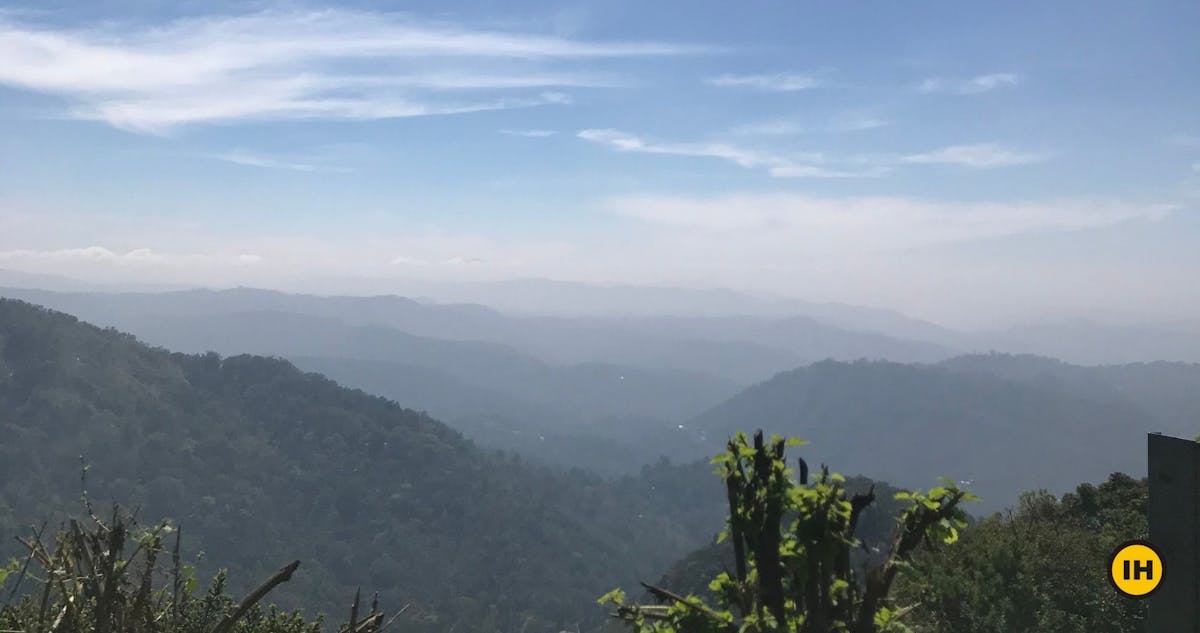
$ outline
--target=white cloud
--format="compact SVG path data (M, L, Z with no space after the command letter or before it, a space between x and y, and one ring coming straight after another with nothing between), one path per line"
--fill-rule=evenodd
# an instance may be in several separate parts
M404 255L400 255L390 259L390 264L398 266L424 266L430 264L425 260Z
M592 42L418 21L396 14L325 10L264 13L183 19L153 28L115 24L84 30L59 30L22 25L0 18L0 84L65 97L72 103L69 116L103 121L125 129L161 133L181 124L225 121L321 118L332 119L372 119L444 114L561 103L570 98L546 88L619 86L621 80L580 71L545 72L544 63L601 58L673 55L702 52L702 48L653 42Z
M480 257L475 257L455 256L447 257L437 260L432 260L415 257L402 255L394 257L390 260L390 264L394 266L409 267L418 267L425 268L429 267L448 266L455 267L462 266L487 265L497 264L503 262L495 261Z
M168 268L178 269L183 267L232 265L239 267L252 266L267 261L265 257L252 253L227 254L219 252L184 252L166 251L143 247L122 252L98 245L84 247L53 249L19 249L0 251L0 262L12 264L37 270L58 270L65 266L69 269L80 266L99 266L118 269L145 270Z
M1042 162L1049 158L1046 154L1023 152L1008 148L996 143L978 143L947 146L926 152L906 155L901 158L902 162L916 164L941 164L956 165L981 169L1023 165Z
M127 251L104 245L61 248L0 250L0 267L28 272L62 275L92 282L194 284L208 285L273 284L316 278L358 277L385 278L417 271L424 276L449 280L544 274L573 253L573 246L548 240L538 241L494 240L478 235L452 234L415 228L385 237L365 234L334 239L317 236L277 237L264 236L242 237L232 246L224 236L199 234L181 241L178 236L146 232L136 238L146 243L164 244L162 248L141 247Z
M715 158L725 160L744 168L763 169L773 177L782 178L839 178L862 177L879 175L878 169L851 171L830 168L821 164L825 160L818 154L811 153L783 156L719 142L681 143L665 143L649 142L636 135L612 129L586 129L576 133L579 138L606 146L620 152L659 154L694 157Z
M239 149L228 152L210 156L215 159L243 166L304 172L323 172L346 173L350 172L350 168L334 165L322 164L321 162L303 158L282 157L251 152L244 150Z
M543 129L503 129L498 132L506 135L533 138L544 138L556 135L556 131Z
M233 258L234 263L240 265L253 265L265 261L264 257L260 255L244 253L238 255Z
M806 90L818 87L821 82L817 77L807 74L785 73L775 74L754 74L744 75L726 74L705 79L705 83L716 87L743 88L771 92L789 92Z
M553 91L547 91L542 93L538 96L544 103L551 104L569 104L573 102L573 98L570 94Z
M586 129L576 133L579 138L622 152L656 154L723 159L744 168L762 169L775 178L847 178L878 177L889 173L897 164L946 164L982 169L1029 164L1047 160L1047 155L1014 150L995 143L968 144L948 146L925 152L896 156L879 155L838 158L815 153L797 153L786 156L721 142L652 142L633 134L611 129Z
M1075 230L1107 226L1135 219L1158 220L1173 210L1174 206L1101 199L1072 199L1023 202L946 202L898 197L861 197L829 198L783 193L779 194L738 194L714 197L642 196L617 198L610 203L609 211L654 225L689 231L742 237L756 235L761 239L782 245L788 244L802 252L834 253L847 251L900 249L1044 231Z
M994 320L1080 306L1136 304L1178 315L1181 288L1186 288L1197 257L1192 241L1111 239L1128 233L1163 234L1189 207L1106 198L1079 198L998 202L951 202L892 196L838 198L786 193L739 193L719 196L628 196L608 200L603 207L614 221L605 230L570 236L500 237L389 222L382 217L360 218L341 232L291 226L228 233L228 223L211 218L188 220L189 227L171 214L159 218L63 213L36 207L20 213L0 207L0 268L69 276L95 283L231 286L245 285L338 294L397 292L403 280L470 281L542 277L584 281L731 287L824 300L889 306L927 316Z
M90 246L81 248L61 248L50 251L31 251L31 249L14 249L14 251L0 251L0 260L9 261L27 259L93 261L104 261L115 264L130 263L150 263L150 261L162 261L164 255L153 252L148 248L138 248L126 253L116 253L106 248L98 246Z
M13 262L36 260L55 262L86 262L122 265L152 264L163 262L167 256L147 248L140 248L121 253L99 246L87 246L89 247L45 250L18 249L5 251L0 251L0 261Z
M850 168L832 168L801 164L788 164L774 167L769 170L770 175L777 178L871 178L884 176L891 171L889 167L884 165L878 165Z
M827 126L827 130L837 132L853 132L877 129L889 125L888 121L881 118L870 116L853 116L849 117L842 117L836 118Z
M814 128L805 125L798 121L789 119L774 119L776 120L763 121L735 126L730 130L732 134L748 136L778 136L795 135L813 132Z
M488 264L493 263L484 258L478 257L467 257L458 256L447 259L444 263L455 266Z
M1016 73L1005 72L988 74L965 79L952 79L936 77L928 78L921 82L918 87L919 92L932 93L942 92L961 95L976 95L992 91L1000 88L1016 86L1022 82L1022 76Z
M807 125L795 119L777 119L746 124L736 126L730 130L733 134L745 136L780 136L819 133L841 133L866 131L887 126L889 122L879 117L863 115L841 115L830 118L826 122Z
M721 143L648 143L638 136L612 129L586 129L577 133L579 138L608 146L619 151L718 158L730 161L742 167L771 167L782 166L788 162L779 157Z

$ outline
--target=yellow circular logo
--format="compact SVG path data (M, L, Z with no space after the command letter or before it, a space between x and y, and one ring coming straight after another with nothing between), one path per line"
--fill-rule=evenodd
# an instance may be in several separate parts
M1134 598L1143 598L1148 596L1160 586L1164 575L1164 569L1160 555L1150 543L1143 541L1131 541L1118 546L1111 558L1109 568L1110 580L1117 591L1126 596Z

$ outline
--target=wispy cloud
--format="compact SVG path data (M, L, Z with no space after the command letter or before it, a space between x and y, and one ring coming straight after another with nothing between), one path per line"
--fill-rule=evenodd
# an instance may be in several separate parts
M842 170L826 166L821 155L813 153L784 156L720 142L678 143L647 141L638 136L614 129L587 129L577 132L578 138L606 146L617 151L720 159L731 162L741 167L766 170L771 176L779 178L847 178L877 176L881 173L877 167L867 170Z
M544 129L503 129L498 132L505 135L532 138L544 138L556 135L556 131Z
M443 266L467 266L492 265L499 262L480 257L469 257L457 256L445 258L438 260L431 260L405 255L400 255L391 259L389 263L394 266L422 267Z
M845 117L836 117L830 121L826 127L826 131L839 132L856 132L877 129L889 125L889 122L885 119L873 116L849 116Z
M799 194L759 194L755 193L711 197L641 196L615 198L608 207L612 212L651 224L702 232L755 234L797 247L838 250L847 248L882 249L907 248L1044 231L1076 230L1106 226L1137 219L1158 220L1173 210L1175 206L1104 199L1070 199L1026 202L960 203L897 197L862 197L826 198Z
M578 138L604 145L619 151L699 157L706 157L723 159L747 168L781 166L789 161L773 155L721 143L657 143L644 141L641 137L614 129L585 129L577 133Z
M771 92L790 92L806 90L818 87L821 83L817 76L810 74L788 73L777 73L775 74L749 74L745 75L725 74L705 79L705 83L716 87L733 88L743 88Z
M782 136L803 134L813 132L814 128L792 119L776 119L774 120L762 121L738 125L729 130L733 134L747 136Z
M926 152L906 155L901 158L902 162L914 164L941 164L962 166L979 169L1015 166L1043 162L1049 158L1048 154L1017 151L996 143L978 143L947 146Z
M274 280L364 275L375 278L393 276L405 268L420 268L423 274L452 276L460 273L470 275L512 274L514 270L530 274L551 269L570 254L574 246L551 240L530 241L494 239L478 235L446 233L433 228L413 226L387 235L377 230L345 239L327 236L277 235L241 236L233 241L224 235L200 231L167 235L154 230L116 236L93 230L98 236L86 246L0 249L0 268L69 276L94 281L224 284ZM122 248L116 243L133 241L140 246ZM63 217L49 219L53 223L65 221Z
M69 260L114 263L152 263L164 261L164 255L147 248L134 249L123 253L116 252L100 246L89 246L80 248L41 250L20 249L5 251L0 251L0 261L11 261L27 259L56 260L62 261Z
M996 143L953 145L924 152L901 155L872 155L833 157L814 152L783 155L722 142L661 142L649 141L639 136L614 129L586 129L576 133L579 138L622 152L655 154L722 159L744 168L762 169L775 178L839 178L878 177L888 174L895 166L907 164L952 165L977 169L988 169L1036 163L1049 159L1049 155L1015 150Z
M210 158L244 166L271 169L277 169L302 172L319 172L348 173L352 171L349 167L329 164L310 158L303 158L280 156L250 152L245 150L237 149L232 151L218 154L212 154Z
M374 119L458 113L559 103L565 99L553 89L620 85L621 79L569 67L577 60L693 54L705 48L656 42L593 42L419 21L397 14L328 10L261 13L184 19L155 27L112 25L84 30L64 30L32 26L0 18L0 84L69 98L69 116L102 121L128 130L161 133L181 124L276 119ZM546 64L554 62L557 71L547 72Z
M887 126L889 121L875 116L857 115L834 116L826 121L807 124L797 119L777 119L739 125L731 129L731 133L746 136L780 136L819 133L841 133L867 131Z
M922 93L936 93L941 92L962 95L976 95L1002 88L1015 86L1021 83L1023 77L1017 73L1006 72L987 74L965 79L959 78L955 79L938 77L927 78L919 84L918 89Z
M60 264L98 264L119 267L152 267L167 264L179 264L216 263L239 267L250 266L263 262L266 258L252 253L223 254L166 252L145 247L124 251L117 251L101 246L93 245L85 247L41 250L23 249L0 251L0 262L12 262L26 265L39 263Z

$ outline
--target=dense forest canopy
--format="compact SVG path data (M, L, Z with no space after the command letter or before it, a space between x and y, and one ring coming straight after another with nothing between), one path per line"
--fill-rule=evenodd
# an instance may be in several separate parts
M1023 491L1045 488L1061 494L1081 481L1099 480L1116 471L1145 472L1144 436L1164 422L1128 398L1088 399L1050 384L1004 378L983 372L866 361L847 363L826 361L782 373L748 389L685 425L713 443L740 428L772 428L783 434L810 440L817 459L844 469L910 487L943 475L967 483L982 498L979 508L988 513L1014 504Z
M14 535L36 520L58 521L79 506L81 454L88 464L88 494L98 503L113 500L141 507L142 515L170 517L184 527L188 556L202 555L201 571L229 566L232 579L255 579L293 558L305 558L305 571L279 593L284 604L335 608L359 582L392 604L413 603L409 621L416 628L479 630L589 626L603 617L593 598L614 582L654 575L716 533L720 524L720 500L701 493L719 490L706 465L689 470L663 464L615 484L581 471L567 472L534 465L515 457L483 451L454 431L427 416L300 371L285 361L260 357L175 354L141 345L128 335L83 324L72 317L6 299L0 305L0 505L1 547L12 553Z
M912 615L916 630L928 633L1016 633L1050 631L1065 633L1154 633L1146 630L1146 602L1122 597L1111 587L1105 564L1120 543L1147 537L1148 482L1116 473L1098 485L1083 484L1060 498L1042 491L1029 491L1014 509L989 517L964 532L961 543L924 553L914 563L913 573L905 576L900 593L903 598L921 605Z

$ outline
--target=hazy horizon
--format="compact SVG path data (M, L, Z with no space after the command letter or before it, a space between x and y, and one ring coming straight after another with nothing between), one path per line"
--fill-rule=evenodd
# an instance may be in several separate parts
M0 268L127 287L255 287L326 294L398 293L424 285L534 279L637 286L728 289L757 296L878 307L955 328L973 329L1081 317L1129 323L1199 322L1200 302L1193 278L1200 265L1200 77L1193 71L1200 6L1183 2L1095 2L1023 7L989 3L923 9L888 5L782 5L759 11L717 3L559 5L527 0L497 10L484 4L412 3L401 12L361 2L184 4L115 0L101 3L17 2L0 17Z

